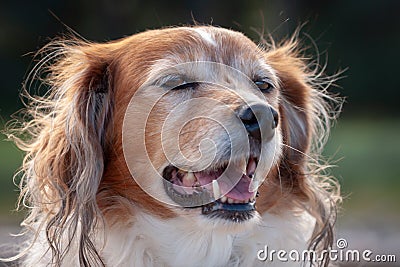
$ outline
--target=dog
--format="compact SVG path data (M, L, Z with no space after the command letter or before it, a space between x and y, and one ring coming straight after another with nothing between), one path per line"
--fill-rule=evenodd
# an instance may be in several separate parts
M261 260L266 245L270 250L301 251L309 249L321 252L332 247L336 209L340 201L339 188L336 181L325 174L319 156L328 135L336 98L325 90L338 76L325 77L304 54L297 33L281 43L263 41L258 46L242 33L218 27L197 25L145 31L122 39L105 43L94 43L74 37L53 40L38 53L43 56L30 75L33 80L38 79L50 89L44 96L29 96L24 121L9 134L26 154L22 167L20 206L28 206L29 212L23 223L26 240L17 257L24 266L300 266L300 261L280 262L276 259ZM324 256L303 261L326 267L330 260Z

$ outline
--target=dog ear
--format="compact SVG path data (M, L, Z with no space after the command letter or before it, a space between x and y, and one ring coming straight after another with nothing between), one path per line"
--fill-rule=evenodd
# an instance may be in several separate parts
M103 264L91 240L92 235L97 223L96 219L101 217L96 201L96 194L103 175L104 165L104 152L107 148L106 137L109 129L108 124L112 117L113 101L112 65L108 57L109 52L100 45L81 43L68 44L64 42L58 42L56 50L46 54L52 56L57 55L56 59L52 57L52 62L40 62L49 64L48 68L44 68L46 76L45 80L51 88L48 94L41 98L30 97L32 103L28 110L33 118L25 129L29 131L31 139L27 141L20 141L20 147L27 152L23 167L24 174L21 184L22 189L21 198L30 200L36 208L32 210L24 224L31 225L36 222L45 226L46 236L52 250L53 262L58 266L71 247L78 247L78 251L68 253L79 253L79 261L82 266L95 266ZM67 247L60 245L68 243ZM48 47L54 47L53 43Z
M322 172L328 167L319 162L319 157L325 141L329 134L330 122L336 110L327 100L336 101L334 97L326 94L326 84L331 84L338 76L328 77L319 82L318 77L314 72L309 70L305 59L297 49L298 45L296 41L292 39L278 47L273 47L266 55L267 61L276 71L281 83L280 119L283 138L283 155L279 167L278 183L282 190L294 197L294 203L307 210L317 220L310 246L314 249L326 249L332 246L333 238L332 227L336 217L336 205L340 200L339 187L336 181L327 176ZM329 259L324 259L321 265L329 264ZM340 100L336 102L340 105Z
M267 55L267 62L275 69L280 80L281 94L280 110L282 135L283 135L283 142L286 146L283 147L283 160L280 169L282 178L287 177L284 181L288 186L294 190L301 188L300 184L304 178L303 176L306 171L306 156L309 153L313 136L312 113L313 109L312 104L312 88L307 82L307 76L306 65L296 53L294 43L288 43L280 47L272 50Z

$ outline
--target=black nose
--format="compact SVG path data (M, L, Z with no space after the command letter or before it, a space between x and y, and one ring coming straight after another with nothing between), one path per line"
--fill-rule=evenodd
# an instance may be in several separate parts
M250 136L254 138L259 141L261 141L261 130L268 140L274 135L274 129L278 126L279 116L275 109L267 105L261 104L253 104L244 106L239 110L238 115L245 127Z

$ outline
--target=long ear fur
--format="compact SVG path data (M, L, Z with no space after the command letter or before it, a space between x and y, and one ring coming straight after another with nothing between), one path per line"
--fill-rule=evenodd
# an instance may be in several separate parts
M96 226L101 222L97 220L102 217L96 202L96 194L104 171L104 152L107 147L106 140L108 122L111 118L113 109L111 64L107 58L107 51L102 51L100 46L79 41L54 41L44 48L45 56L37 65L33 72L34 76L45 76L44 81L50 88L45 97L34 97L27 95L29 103L26 110L27 120L18 128L14 127L13 133L21 134L21 138L11 135L21 149L26 152L21 172L23 175L20 183L21 193L19 203L31 208L28 216L22 224L33 230L33 237L30 246L34 244L41 232L45 232L51 251L43 251L51 254L54 266L60 266L65 256L73 245L78 248L79 260L81 266L93 266L104 265L97 252L92 240Z
M282 96L280 108L284 146L283 159L279 167L280 179L281 186L295 196L297 204L308 210L316 219L316 225L310 246L313 250L322 250L332 246L333 240L333 226L336 216L336 208L340 199L339 184L333 179L323 173L329 166L321 162L320 158L322 149L329 134L330 123L340 111L341 103L340 99L329 95L326 90L339 77L340 73L331 77L325 77L318 70L320 66L313 70L309 68L313 63L308 64L300 51L296 35L291 39L279 45L272 44L267 54L268 63L276 70L281 82L281 92ZM317 264L328 266L329 258Z

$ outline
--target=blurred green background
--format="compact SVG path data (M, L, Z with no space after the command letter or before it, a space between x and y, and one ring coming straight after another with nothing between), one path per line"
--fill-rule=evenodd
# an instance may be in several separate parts
M399 253L400 241L400 142L400 88L398 78L400 55L400 1L369 1L325 1L315 0L293 1L261 1L257 0L241 1L194 1L186 0L156 1L112 0L60 1L16 1L0 1L0 83L1 87L0 110L0 125L11 119L9 115L22 107L18 95L22 82L32 64L32 53L55 37L67 32L64 23L89 40L100 41L111 40L145 30L172 25L191 24L194 18L197 22L222 26L238 30L257 40L256 29L264 29L278 39L291 34L300 23L308 22L302 30L315 40L324 59L328 54L328 75L340 69L348 68L343 79L338 82L340 88L332 89L347 98L341 117L332 131L332 135L325 152L326 157L334 156L337 167L331 171L341 182L345 199L338 223L339 235L346 235L351 246L373 246L385 252ZM23 215L13 212L18 191L12 182L12 175L21 163L22 155L11 142L4 141L6 136L0 135L0 226L16 225ZM310 40L303 34L306 44ZM58 21L51 13L55 14L62 22Z

